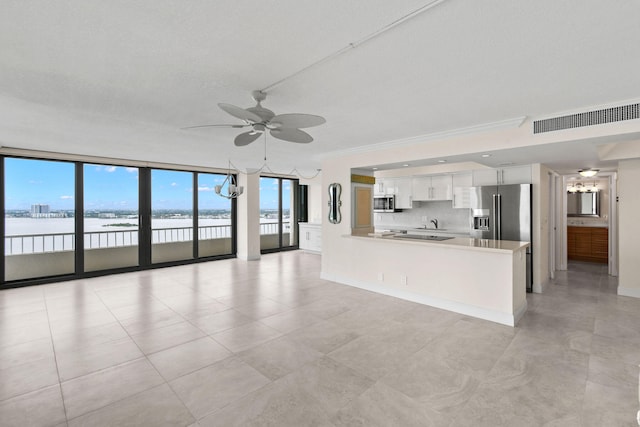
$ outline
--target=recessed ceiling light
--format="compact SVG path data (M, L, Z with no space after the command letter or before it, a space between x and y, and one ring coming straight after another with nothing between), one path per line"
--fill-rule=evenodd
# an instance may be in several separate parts
M442 160L438 160L438 163L445 163L448 161L446 160L440 159Z
M403 167L407 167L411 165L409 164L403 164Z
M373 167L372 170L378 170L378 168L377 167Z
M491 154L482 154L481 157L486 158L491 157Z

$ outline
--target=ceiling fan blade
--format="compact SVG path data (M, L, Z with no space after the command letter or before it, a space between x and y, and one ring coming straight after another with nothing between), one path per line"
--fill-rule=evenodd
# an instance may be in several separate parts
M323 117L315 115L294 113L292 114L285 114L277 115L270 120L270 123L278 128L306 128L320 125L325 123L326 121Z
M298 129L285 128L281 129L274 129L269 132L275 138L291 142L300 143L309 143L313 141L313 138L307 133Z
M262 134L263 133L250 131L251 132L248 132L242 133L235 137L234 144L237 146L245 146L251 143L257 139L262 135Z
M189 129L199 128L210 127L217 127L238 128L242 128L247 126L251 126L248 124L244 125L230 124L210 124L206 125L203 125L191 126L180 128L184 130Z
M248 122L255 123L259 123L263 120L256 114L239 107L230 104L220 103L218 105L222 110L235 117Z

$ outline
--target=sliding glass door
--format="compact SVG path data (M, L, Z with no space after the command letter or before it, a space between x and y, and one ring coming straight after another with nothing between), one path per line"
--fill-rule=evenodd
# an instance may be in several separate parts
M233 239L233 211L232 200L218 196L214 191L216 185L222 185L227 175L198 173L198 189L197 193L198 201L198 257L209 257L230 254L234 252Z
M5 281L10 281L70 274L75 273L75 164L68 162L14 158L4 158L4 205L5 209L4 230L4 259Z
M4 221L0 222L1 245L4 257L0 267L0 285L28 284L54 281L60 276L76 278L115 272L151 268L159 264L175 264L192 262L198 259L226 258L235 256L235 202L216 195L214 189L224 181L226 175L222 174L79 162L8 157L2 156L0 160L0 202L5 212Z
M191 259L194 255L193 250L194 229L193 216L193 172L153 169L151 175L151 263L160 263Z
M138 187L139 171L136 167L122 167L110 165L85 164L83 177L84 193L84 268L86 272L139 266L139 211L138 207L139 197Z
M260 236L262 252L270 252L298 247L298 236L295 205L295 199L297 180L269 177L260 177Z

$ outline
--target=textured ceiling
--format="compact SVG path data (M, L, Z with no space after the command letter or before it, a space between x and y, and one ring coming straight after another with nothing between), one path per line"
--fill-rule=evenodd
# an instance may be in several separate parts
M225 166L228 158L241 167L260 167L265 149L263 139L241 149L232 145L238 129L179 130L184 126L235 121L216 106L219 101L245 107L254 105L249 92L269 86L366 37L431 2L406 0L393 1L205 0L184 2L163 0L115 1L7 1L1 2L0 29L0 145L11 147L203 166ZM633 0L610 2L590 0L494 0L486 2L446 0L358 46L306 70L269 89L264 106L278 113L298 112L323 115L328 123L308 130L316 140L310 144L293 144L267 137L267 154L271 168L281 172L316 169L325 153L526 116L533 117L640 97L640 24L640 2Z

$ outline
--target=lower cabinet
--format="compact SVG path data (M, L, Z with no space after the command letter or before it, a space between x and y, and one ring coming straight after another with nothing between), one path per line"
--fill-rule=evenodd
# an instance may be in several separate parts
M567 241L568 259L573 260L595 262L604 263L608 263L608 229L601 227L575 227L569 226L567 229Z
M309 252L320 253L322 248L321 229L321 224L299 223L299 248Z

